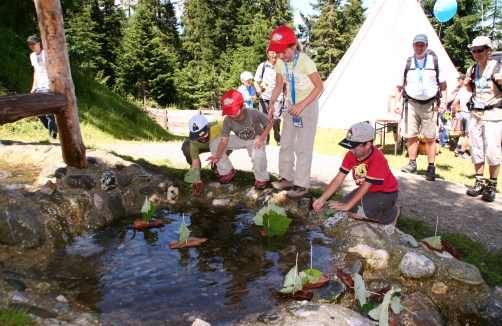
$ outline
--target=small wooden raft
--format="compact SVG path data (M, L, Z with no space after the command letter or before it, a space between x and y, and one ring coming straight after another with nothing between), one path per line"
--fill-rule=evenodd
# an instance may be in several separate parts
M199 246L203 243L207 241L207 239L203 238L188 238L185 243L181 244L178 243L178 241L171 241L169 245L171 249L178 249L190 247L195 247Z

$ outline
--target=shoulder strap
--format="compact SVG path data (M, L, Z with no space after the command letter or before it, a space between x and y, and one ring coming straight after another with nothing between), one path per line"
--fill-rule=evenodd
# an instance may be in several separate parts
M412 56L408 58L406 64L404 72L404 75L403 86L407 85L406 84L407 74L410 69L411 65L411 63L413 56Z
M439 87L439 71L438 58L434 51L433 53L428 53L433 56L434 69L436 73L436 79L438 87Z
M267 61L263 62L263 63L261 75L261 80L263 81L264 72L265 70Z
M500 59L498 59L496 64L493 70L491 71L493 72L491 78L492 76L492 83L497 87L500 92L502 92L502 86L495 82L495 80L493 78L494 73L500 72L500 70L502 67L502 58Z

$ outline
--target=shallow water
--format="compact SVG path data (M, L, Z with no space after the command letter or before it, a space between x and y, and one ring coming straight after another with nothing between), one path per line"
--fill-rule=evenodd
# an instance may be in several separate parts
M76 293L79 303L102 314L102 322L106 324L139 325L155 321L176 325L190 325L195 317L200 318L214 325L226 325L250 314L271 312L274 308L287 302L275 294L275 289L281 289L285 274L293 267L299 252L299 270L310 268L310 244L313 243L313 267L325 271L333 266L332 253L340 247L336 240L325 238L319 230L307 230L305 226L293 220L287 233L282 237L267 238L260 235L260 228L253 223L254 212L222 210L200 206L197 213L185 215L185 222L191 232L190 237L205 238L209 239L199 247L176 250L170 249L169 242L179 240L178 230L182 219L178 212L159 211L154 216L167 224L163 227L138 231L131 229L132 220L140 216L131 217L95 233L90 237L79 239L71 246L59 252L55 257L48 272L53 277L60 280L63 287Z

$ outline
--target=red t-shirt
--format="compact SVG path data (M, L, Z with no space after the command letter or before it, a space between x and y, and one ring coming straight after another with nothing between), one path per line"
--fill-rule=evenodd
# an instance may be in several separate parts
M368 192L379 192L390 193L398 191L398 181L392 173L388 165L388 162L381 151L374 146L372 146L372 151L368 157L362 161L357 161L355 157L349 152L347 152L343 160L340 170L343 173L348 174L352 169L352 175L357 186L361 186L364 181L371 183L372 185Z

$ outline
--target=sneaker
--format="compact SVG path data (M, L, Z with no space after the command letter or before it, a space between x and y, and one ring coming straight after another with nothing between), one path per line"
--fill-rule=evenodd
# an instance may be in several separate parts
M232 169L227 175L221 176L219 180L220 182L220 184L225 184L229 183L235 174L236 173L235 169L232 168Z
M416 173L417 168L417 164L416 161L410 161L408 165L403 167L402 167L401 171L407 173Z
M436 176L435 173L435 166L428 166L426 174L426 180L431 181L435 181Z
M455 156L458 156L460 148L459 150L459 148L455 148L454 152Z
M463 159L471 159L471 156L468 154L464 152L465 153L459 154L461 153L458 153L458 157L462 158Z
M476 197L484 193L486 189L486 187L483 181L483 180L476 179L475 183L473 187L467 190L466 194L473 197Z
M271 184L274 189L279 190L289 190L293 189L294 184L293 181L289 181L284 178L282 178L278 181L272 182Z
M217 165L215 163L211 162L211 169L215 174L218 177L220 177L217 167Z
M293 199L300 199L308 196L308 189L294 185L292 189L287 192L286 197Z
M254 184L255 189L262 189L266 188L266 181L260 181L256 180Z
M482 200L489 202L493 202L495 200L497 183L495 182L488 182L486 186L485 185L485 190L482 196Z

